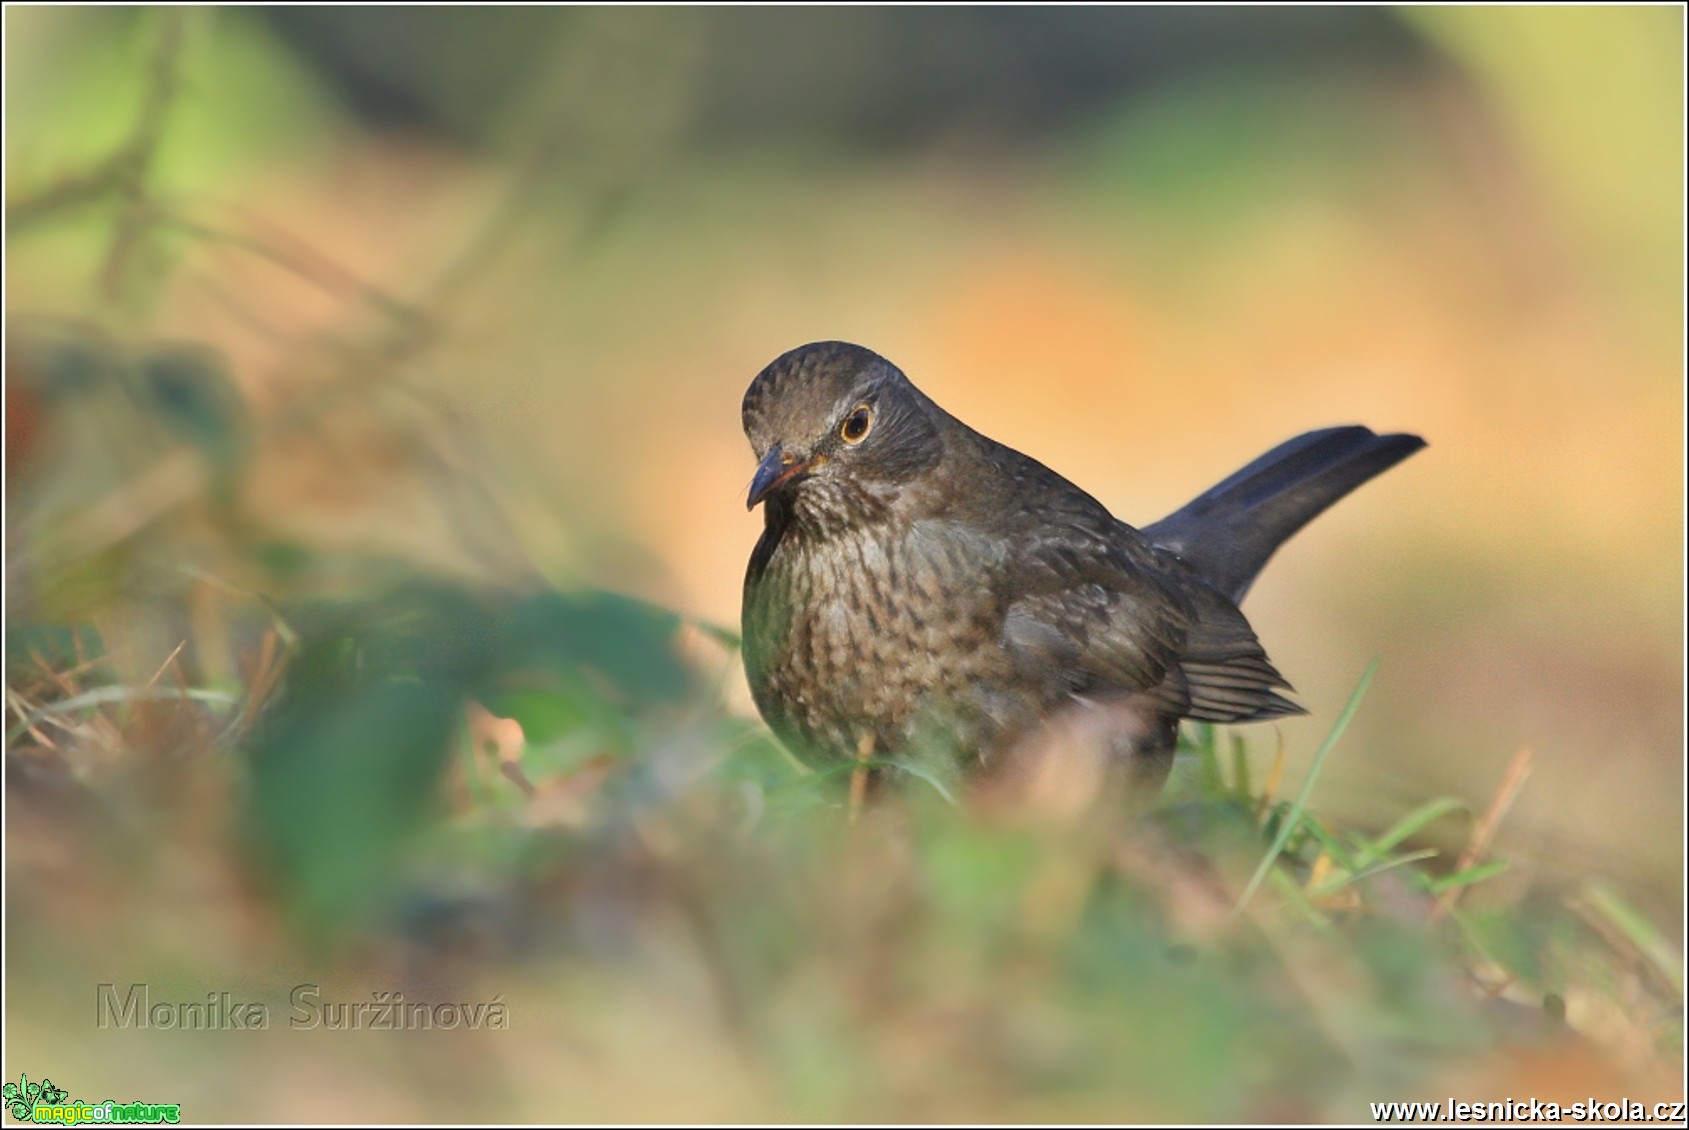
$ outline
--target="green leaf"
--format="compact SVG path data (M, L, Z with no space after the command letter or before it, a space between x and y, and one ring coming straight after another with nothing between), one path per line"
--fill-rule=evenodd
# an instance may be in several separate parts
M428 823L436 810L440 780L450 760L469 683L485 662L489 647L484 607L448 586L411 582L360 600L319 603L292 619L301 633L282 688L249 738L247 753L251 785L244 828L253 853L270 874L305 932L319 938L351 928L381 910L409 840Z
M564 593L554 590L518 603L501 619L498 631L501 647L493 679L531 669L588 676L596 689L622 707L642 708L681 701L695 689L693 672L682 662L675 641L681 621L676 614L639 600L609 592Z

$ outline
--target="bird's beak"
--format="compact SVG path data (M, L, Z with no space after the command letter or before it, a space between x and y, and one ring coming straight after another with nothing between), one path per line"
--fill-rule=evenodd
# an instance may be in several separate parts
M751 482L747 502L747 509L753 509L770 494L795 478L809 471L821 461L820 456L807 461L798 461L786 455L777 442L769 450L761 462Z

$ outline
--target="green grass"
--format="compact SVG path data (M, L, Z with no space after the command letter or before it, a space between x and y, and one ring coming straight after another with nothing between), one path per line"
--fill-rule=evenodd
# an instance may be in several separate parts
M678 617L625 598L554 593L507 604L434 584L407 584L376 596L279 612L294 643L261 709L210 718L208 744L149 758L161 713L218 711L220 703L185 686L174 703L104 682L97 660L71 679L24 655L12 661L15 724L76 717L80 735L27 755L66 768L93 805L14 792L13 951L38 964L12 1022L41 1048L90 1048L83 999L113 965L162 980L173 969L189 999L224 988L286 1008L289 983L335 983L342 999L403 990L411 1000L501 999L512 1028L452 1037L484 1071L442 1090L393 1067L389 1057L439 1033L271 1034L265 1061L316 1074L354 1066L384 1112L478 1112L487 1117L664 1118L682 1111L648 1075L686 1078L700 1118L1252 1119L1287 1110L1308 1118L1361 1118L1363 1099L1442 1094L1445 1080L1556 1036L1603 1001L1625 1010L1634 1044L1681 1049L1682 964L1654 928L1606 885L1553 895L1490 889L1505 860L1448 860L1418 837L1465 810L1455 799L1430 799L1380 832L1331 826L1318 812L1318 776L1378 668L1368 667L1292 800L1280 799L1240 733L1190 726L1174 790L1143 819L1104 807L1067 822L975 803L965 784L913 767L853 824L844 775L804 770L758 724L722 710L719 681L677 658ZM204 1074L263 1077L231 1034L203 1033L208 1068L173 1063L166 1034L129 1034L124 1063L206 1115L263 1117L277 1107L216 1091ZM506 768L468 737L463 710L472 695L515 710L533 737ZM198 905L185 940L163 928L182 877L157 861L176 858L220 895ZM103 932L69 944L55 900L101 891ZM53 1078L101 1090L128 1075L71 1051ZM582 1056L600 1067L559 1095L531 1065ZM76 768L93 733L107 745L103 766ZM733 640L707 637L725 663ZM119 813L118 832L88 812Z

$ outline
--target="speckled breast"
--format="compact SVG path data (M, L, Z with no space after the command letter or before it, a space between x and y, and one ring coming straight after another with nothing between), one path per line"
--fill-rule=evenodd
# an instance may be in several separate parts
M812 541L784 538L758 573L755 564L747 578L744 606L744 657L752 694L769 725L796 752L828 760L853 758L865 734L873 737L877 755L895 754L905 746L915 725L927 719L946 728L959 745L972 746L984 741L991 722L977 707L982 690L1007 678L1011 667L1000 643L1003 614L998 557L947 522L926 522L892 535L885 527Z

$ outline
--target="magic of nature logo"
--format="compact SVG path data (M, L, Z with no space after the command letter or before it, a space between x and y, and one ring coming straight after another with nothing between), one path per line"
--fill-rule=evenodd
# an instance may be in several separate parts
M11 1117L21 1122L70 1125L85 1123L178 1123L181 1119L181 1104L159 1104L140 1102L119 1103L109 1099L99 1103L89 1103L81 1100L67 1101L69 1093L44 1076L39 1083L32 1083L24 1073L18 1082L5 1082L0 1094Z

